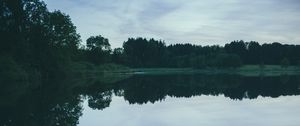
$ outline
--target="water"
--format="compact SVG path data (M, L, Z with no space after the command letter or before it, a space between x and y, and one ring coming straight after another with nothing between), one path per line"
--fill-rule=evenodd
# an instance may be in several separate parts
M28 85L12 84L4 86L1 90L0 117L0 125L28 125L32 126L39 125L63 125L96 126L100 125L113 126L186 126L184 125L195 126L201 125L210 126L229 126L236 125L251 126L255 125L290 126L298 126L300 123L300 110L299 106L300 102L300 77L286 75L270 77L248 77L236 75L142 75L142 74L120 79L112 78L108 79L101 78L97 79L77 80L59 80L46 82L42 85Z
M298 126L300 123L299 116L300 111L299 107L300 99L296 96L285 96L277 98L267 98L259 97L255 100L246 99L241 101L227 99L222 96L197 96L189 98L174 98L168 97L162 102L158 102L154 104L150 103L142 105L134 104L130 105L121 97L113 97L110 107L101 111L96 111L88 107L87 102L84 102L84 108L83 115L79 120L79 126L95 126L100 124L103 125L120 126L118 125L127 126L197 126L201 125L210 126L231 126L235 125L240 126L257 126L261 125L266 126Z

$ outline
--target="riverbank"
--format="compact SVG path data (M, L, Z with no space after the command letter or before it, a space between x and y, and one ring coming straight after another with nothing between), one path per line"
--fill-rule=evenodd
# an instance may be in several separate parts
M270 76L289 75L300 75L300 68L295 66L291 66L284 68L278 65L266 65L262 67L263 66L255 65L244 65L244 66L237 68L207 68L203 69L185 68L134 68L130 70L131 73L136 74L185 74L236 74L246 76Z

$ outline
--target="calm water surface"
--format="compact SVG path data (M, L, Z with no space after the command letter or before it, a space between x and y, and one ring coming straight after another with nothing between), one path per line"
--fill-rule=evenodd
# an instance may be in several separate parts
M125 77L121 79L111 78L92 79L82 80L61 80L46 82L42 85L30 85L10 84L1 89L0 125L28 125L32 126L39 125L64 125L97 126L101 125L110 126L197 126L201 125L210 126L230 126L234 125L253 126L257 125L268 126L300 126L300 96L300 76L289 76L285 75L272 77L248 77L236 75L135 75L130 77Z
M276 98L266 98L258 97L257 99L253 100L246 99L241 101L232 100L228 99L223 96L197 96L189 98L178 98L166 97L165 101L154 103L155 104L149 103L141 105L136 104L130 105L121 97L113 97L110 107L102 111L96 111L88 107L88 103L84 102L83 106L84 106L83 116L79 120L79 126L95 126L101 124L116 126L124 125L129 126L197 126L201 125L210 126L235 126L233 125L242 126L299 126L300 122L300 111L299 107L300 99L298 96L287 96Z

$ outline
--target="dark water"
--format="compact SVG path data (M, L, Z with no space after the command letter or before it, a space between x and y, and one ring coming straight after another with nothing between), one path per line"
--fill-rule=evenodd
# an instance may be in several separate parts
M53 80L45 82L42 84L30 84L14 83L2 84L1 92L0 113L0 126L8 126L12 125L23 126L49 126L58 125L67 126L71 125L88 126L97 126L101 125L110 126L186 126L197 126L201 125L210 126L218 126L222 125L227 126L237 125L250 126L258 125L283 126L300 126L300 76L289 76L285 75L272 77L247 77L236 75L137 75L126 78L119 79L113 78L84 79L64 80Z

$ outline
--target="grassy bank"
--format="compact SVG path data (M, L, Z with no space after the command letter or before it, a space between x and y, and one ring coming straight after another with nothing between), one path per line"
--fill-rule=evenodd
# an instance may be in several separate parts
M131 73L131 69L125 66L116 64L111 64L113 63L108 64L94 65L90 63L86 62L76 62L78 63L73 63L71 67L70 66L70 71L68 77L69 78L87 79L91 79L100 81L106 83L113 83L120 80L127 78L133 74L131 74L128 73Z
M291 66L284 68L279 65L265 65L264 67L257 65L246 65L237 69L237 73L242 75L249 76L259 76L257 75L264 76L271 76L288 75L300 75L300 67L298 66Z
M135 74L237 74L245 76L271 76L288 75L300 75L300 68L295 66L290 66L286 68L282 68L281 66L277 65L267 65L263 66L255 65L244 65L244 66L237 68L207 68L203 69L183 68L137 68L130 70Z

